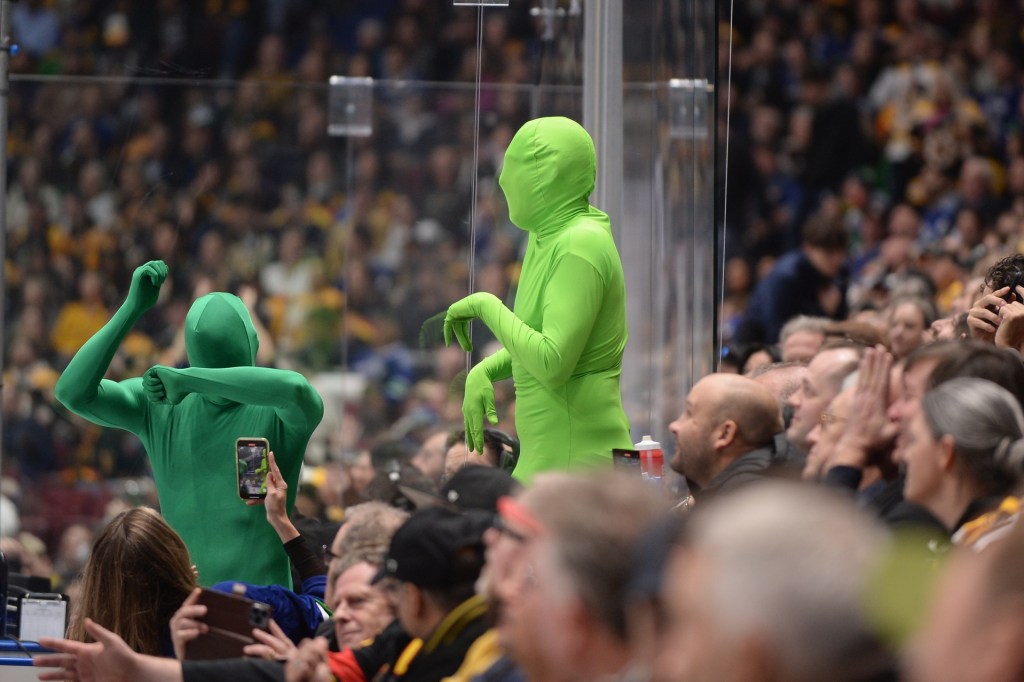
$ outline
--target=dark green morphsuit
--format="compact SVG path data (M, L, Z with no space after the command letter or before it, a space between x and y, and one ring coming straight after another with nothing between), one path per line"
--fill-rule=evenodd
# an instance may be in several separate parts
M253 366L259 342L247 309L235 295L214 292L195 300L186 318L186 349L191 366L185 370L156 365L142 376L118 382L102 379L118 347L140 316L155 304L168 267L161 261L150 261L135 270L127 299L107 324L76 353L56 385L57 399L73 412L97 424L128 430L140 438L150 458L163 515L186 542L204 586L227 580L291 586L289 560L274 529L267 523L263 507L246 505L238 496L235 442L238 437L267 437L288 486L288 510L292 505L307 441L324 414L322 399L305 378L296 372Z
M504 348L476 365L467 377L463 408L469 449L482 452L484 417L496 424L493 382L513 377L516 400L515 420L522 451L514 476L527 483L537 471L612 464L612 448L632 448L627 418L622 407L619 380L627 335L624 276L607 215L588 203L597 178L594 143L582 126L566 118L554 117L529 121L515 135L506 152L499 182L507 199L511 222L530 233L513 311L490 293L475 293L449 306L445 321L446 344L454 333L463 349L472 351L467 324L478 317L495 335Z

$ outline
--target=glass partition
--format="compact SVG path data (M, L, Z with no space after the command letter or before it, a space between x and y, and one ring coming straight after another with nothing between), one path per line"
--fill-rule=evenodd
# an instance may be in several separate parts
M667 425L678 415L691 385L713 369L717 342L717 282L720 275L715 216L715 136L713 98L715 78L716 19L714 4L695 0L655 2L631 4L624 16L625 177L623 227L619 242L628 279L630 340L624 364L623 391L635 437L651 432L669 453L673 447Z
M496 177L505 147L520 124L539 115L564 115L582 121L580 4L572 2L545 38L517 42L538 50L495 71L485 62L485 82L474 84L468 56L455 83L383 77L373 81L372 132L367 136L331 136L327 70L295 68L288 77L214 80L16 74L11 80L7 244L6 349L3 402L4 493L16 502L21 530L42 539L63 562L54 571L70 581L76 569L73 550L57 551L75 523L87 530L126 505L157 502L144 449L131 433L98 427L68 413L53 397L53 385L68 360L123 301L136 265L162 258L171 270L157 306L141 319L113 359L108 379L138 377L154 364L184 365L181 325L192 299L210 290L236 291L253 311L261 341L258 363L297 370L309 376L325 398L325 417L307 449L308 479L327 493L310 493L309 505L336 504L341 479L332 465L377 436L419 439L432 424L461 424L461 376L467 365L464 352L442 346L440 317L450 303L471 291L489 291L511 303L526 235L511 224ZM616 234L627 276L630 335L622 386L636 441L648 432L671 447L667 424L675 417L691 384L714 367L719 240L715 231L715 115L681 115L678 102L714 112L715 9L697 1L642 0L629 5L624 24L624 204ZM511 385L498 386L499 427L514 434ZM490 350L487 330L475 325L476 359ZM485 31L498 30L485 18L507 10L471 8L465 25L483 11ZM680 92L671 79L706 82ZM539 18L536 26L519 30L546 35Z

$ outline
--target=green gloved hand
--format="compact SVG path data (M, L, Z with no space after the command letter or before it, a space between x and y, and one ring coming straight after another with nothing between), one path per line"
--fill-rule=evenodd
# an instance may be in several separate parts
M484 416L493 425L498 422L495 404L495 394L493 384L489 376L485 365L481 362L471 369L466 378L463 406L463 412L467 446L469 451L482 454L484 445Z
M453 333L463 351L470 352L474 349L469 336L468 322L479 317L483 306L498 304L501 302L492 294L485 292L478 292L465 297L454 303L449 307L444 321L443 333L446 347L450 344Z
M154 403L178 405L190 392L185 390L177 379L176 374L179 370L164 366L156 365L146 371L143 377L143 388L145 395L149 401Z
M168 274L168 267L165 262L158 260L148 262L136 268L133 274L128 294L125 303L134 313L141 314L147 311L155 305L159 296L160 289Z

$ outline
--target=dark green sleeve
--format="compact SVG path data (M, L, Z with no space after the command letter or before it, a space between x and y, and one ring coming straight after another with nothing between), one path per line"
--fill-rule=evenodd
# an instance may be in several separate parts
M149 261L135 269L125 301L106 325L83 345L70 362L56 384L55 393L57 400L74 413L100 425L125 429L140 435L146 423L147 402L140 378L116 382L103 379L119 345L140 317L156 304L162 284L166 280L168 269L163 261Z
M323 403L318 393L304 376L294 371L260 367L198 368L178 369L158 366L146 373L157 372L166 389L168 399L173 403L178 402L184 395L195 393L245 404L271 407L287 428L308 434L318 425L323 415Z
M124 429L137 434L141 432L145 422L146 399L142 391L140 379L136 378L119 382L103 379L118 347L139 317L125 305L119 309L108 323L82 346L69 363L56 384L55 395L58 401L74 413L97 424Z

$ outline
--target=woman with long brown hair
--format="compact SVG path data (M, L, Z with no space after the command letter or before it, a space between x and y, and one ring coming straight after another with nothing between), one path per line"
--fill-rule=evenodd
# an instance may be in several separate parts
M86 633L84 622L87 617L120 635L135 652L162 656L174 656L169 627L169 620L197 584L189 553L182 539L155 510L141 506L119 514L98 535L83 571L81 598L73 607L67 638L87 642L94 640Z

